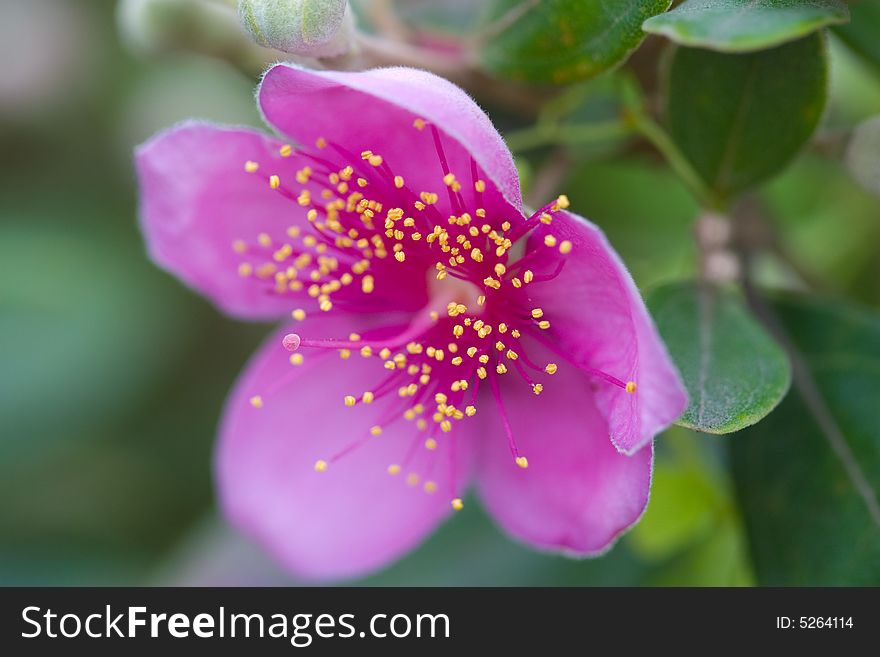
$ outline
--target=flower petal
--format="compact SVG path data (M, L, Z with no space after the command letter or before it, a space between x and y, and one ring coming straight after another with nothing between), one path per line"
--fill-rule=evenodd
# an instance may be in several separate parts
M596 390L597 407L607 420L611 439L615 447L624 454L633 454L681 415L688 403L685 389L629 272L600 229L585 219L571 213L557 212L552 225L542 225L528 238L527 251L537 250L531 267L536 274L554 272L565 258L558 276L551 281L532 284L529 291L532 302L543 309L551 327L541 333L550 347L576 366L600 370L624 382L635 381L637 389L634 395L617 386L603 382ZM547 234L553 234L559 243L567 239L574 248L567 256L562 256L557 249L544 246L544 239Z
M438 129L450 170L467 190L472 190L471 157L488 179L484 207L511 214L508 219L515 222L523 212L518 174L509 150L487 116L465 92L451 82L425 71L406 68L387 68L358 72L310 71L285 63L269 68L258 91L259 103L267 121L282 133L311 148L320 137L341 145L356 156L368 149L380 154L396 173L401 173L411 190L437 192L443 200L443 171L436 151L432 129L417 130L413 126L415 119L423 119ZM501 195L493 202L492 187Z
M277 333L262 347L245 371L227 403L220 434L216 468L222 506L232 523L258 540L296 575L311 579L351 578L376 569L414 547L451 512L450 500L460 494L470 468L469 445L438 440L437 450L429 451L420 446L424 439L413 423L402 419L384 426L378 438L368 433L392 405L402 404L395 387L388 397L350 408L343 407L343 397L371 390L387 373L379 358L366 359L356 355L344 361L335 353L304 350L304 365L293 367ZM297 329L304 335L346 336L365 327L350 325L345 318L332 316L303 322ZM366 442L319 473L314 470L318 459L329 461L334 454L364 437ZM438 488L432 495L421 488L429 478ZM387 473L390 463L405 466L395 477ZM407 485L407 474L418 473L419 487ZM262 408L254 408L249 399L261 394ZM449 465L454 456L456 475ZM407 464L407 452L415 453Z
M570 366L562 365L537 398L522 381L507 378L501 392L518 450L530 461L527 469L515 466L499 419L491 424L497 428L482 441L477 466L477 487L484 505L505 530L515 537L538 547L564 551L574 556L595 556L609 549L618 536L637 522L647 505L652 474L653 448L649 446L632 456L619 454L607 439L607 423L595 407L590 377Z
M279 159L278 150L281 142L252 130L188 122L155 136L136 150L136 165L141 192L140 221L152 260L210 299L228 314L245 318L278 318L292 307L290 299L270 293L271 288L239 275L238 267L242 257L232 249L236 240L255 241L260 232L279 236L292 223L306 223L299 207L268 188L265 177L247 173L243 167L248 160L266 163Z

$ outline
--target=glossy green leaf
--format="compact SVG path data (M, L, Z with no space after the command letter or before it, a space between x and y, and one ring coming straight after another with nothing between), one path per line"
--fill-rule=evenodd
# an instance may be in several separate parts
M835 26L834 31L849 47L870 63L880 70L880 20L880 3L869 0L851 3L850 10L852 20L848 24Z
M759 421L774 409L786 393L790 383L790 366L784 352L749 313L738 296L727 291L686 283L663 286L649 294L648 304L660 332L682 376L689 395L689 405L679 422L683 426L708 433L723 434L740 430Z
M862 123L854 130L848 145L846 155L846 163L853 177L868 191L880 196L880 115Z
M805 362L809 378L815 383L815 396L805 395L797 387L767 420L743 433L731 443L733 471L759 583L767 585L880 585L880 509L876 500L880 486L880 433L878 429L878 401L880 397L880 315L844 306L783 299L775 304L777 314ZM813 415L817 409L822 422Z
M811 137L823 113L827 94L827 53L823 38L818 34L774 49L741 55L724 54L703 50L684 48L677 49L672 59L668 76L667 109L668 124L673 139L706 183L722 198L727 198L773 176L789 163Z
M828 25L846 22L849 18L848 6L841 0L814 0L807 2L803 0L687 0L671 11L648 19L642 27L646 32L662 35L682 45L726 52L746 52L768 48L800 38Z
M671 0L620 0L614 3L585 2L577 0L493 0L485 36L485 43L479 55L486 69L513 79L542 83L565 84L594 77L622 62L645 36L641 28L644 20L667 9Z

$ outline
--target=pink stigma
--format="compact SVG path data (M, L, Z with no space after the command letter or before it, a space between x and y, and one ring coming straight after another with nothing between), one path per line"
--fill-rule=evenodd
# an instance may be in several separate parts
M297 351L301 344L301 339L299 335L295 333L291 333L284 336L282 343L283 347L288 351L293 352Z

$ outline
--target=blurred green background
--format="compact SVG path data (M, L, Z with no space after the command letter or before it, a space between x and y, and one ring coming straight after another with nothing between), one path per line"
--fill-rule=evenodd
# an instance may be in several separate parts
M257 548L227 529L215 510L211 471L215 427L227 390L268 327L232 322L149 263L137 226L131 149L155 131L190 115L230 123L260 125L253 101L254 80L219 60L190 55L138 57L120 43L113 0L4 0L0 5L0 344L0 584L287 584L293 582ZM415 552L365 584L565 585L616 584L740 585L752 582L751 568L725 465L725 438L698 436L677 427L660 438L652 501L644 521L603 558L580 562L533 552L506 539L473 503ZM809 153L761 193L780 228L784 246L797 256L803 269L838 293L880 307L880 202L851 182L840 164ZM575 209L603 226L643 288L692 273L694 258L690 229L697 208L672 174L647 155L600 159L588 154L573 164L566 187ZM825 127L845 126L880 111L880 80L832 41L832 98ZM766 277L784 282L789 274L768 260ZM541 151L523 167L535 171ZM502 129L511 120L495 115Z

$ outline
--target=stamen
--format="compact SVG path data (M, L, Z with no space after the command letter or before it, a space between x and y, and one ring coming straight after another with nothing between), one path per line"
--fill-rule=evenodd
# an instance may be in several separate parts
M507 436L509 448L517 465L522 468L528 467L528 460L519 453L513 433L511 425L504 406L497 379L496 377L490 377L490 385L502 423Z

